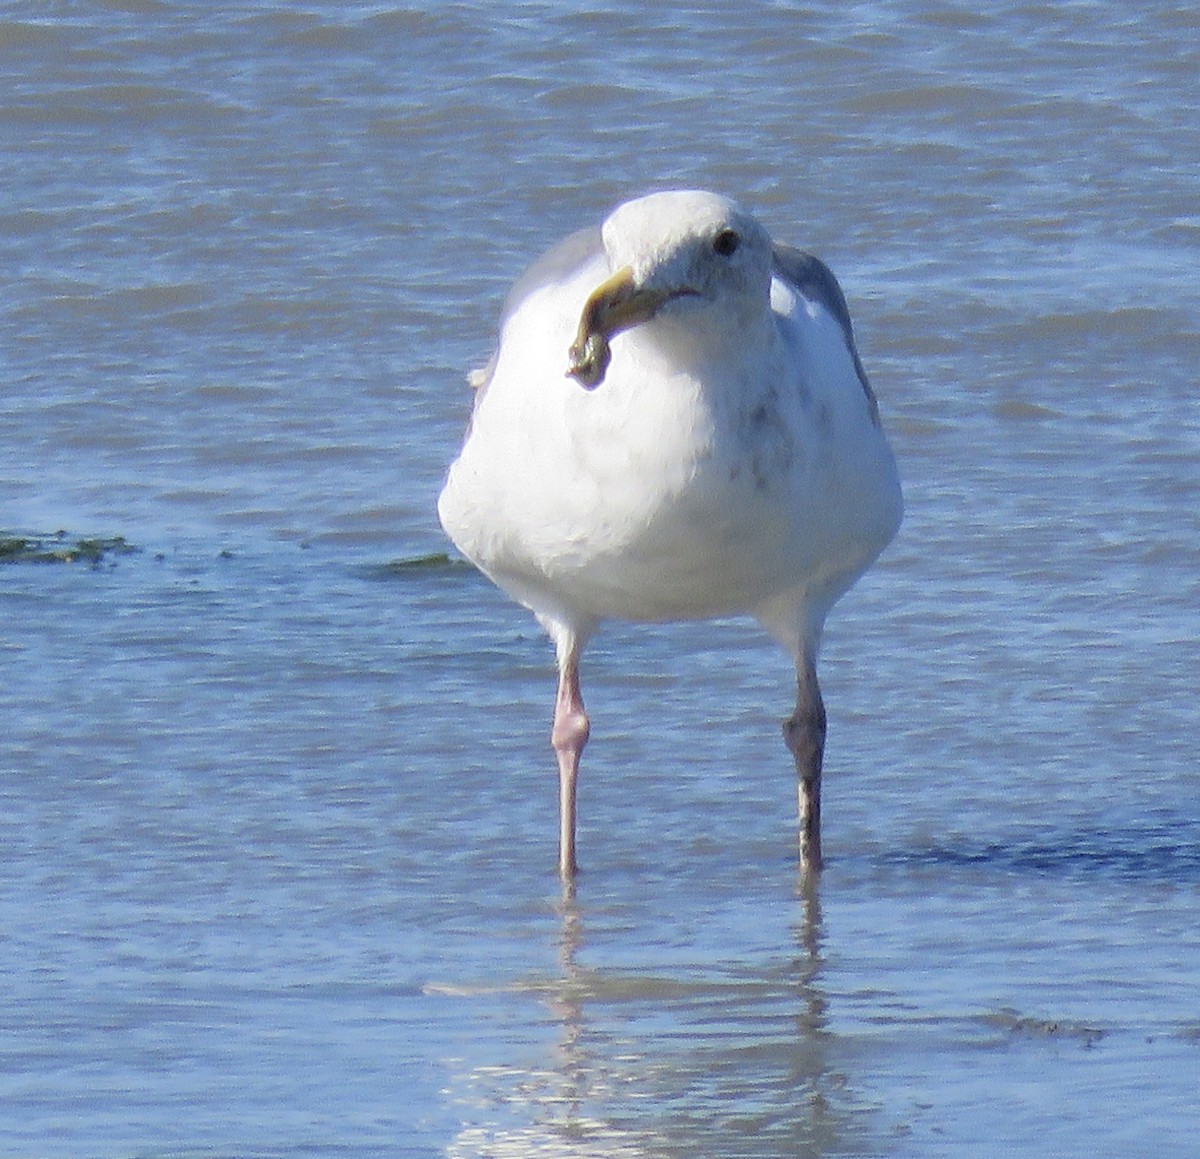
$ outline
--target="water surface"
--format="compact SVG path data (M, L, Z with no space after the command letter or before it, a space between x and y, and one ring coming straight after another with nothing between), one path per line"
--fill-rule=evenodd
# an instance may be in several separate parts
M123 537L139 551L72 563L0 563L0 1154L19 1156L881 1156L1194 1154L1200 1016L1200 754L1195 719L1200 560L1198 18L1187 5L881 3L827 6L443 5L224 3L136 3L8 6L0 20L0 279L0 531L44 540ZM825 820L829 866L816 897L797 892L793 782L777 726L790 702L788 661L748 623L608 628L590 648L583 675L594 722L581 792L580 889L564 900L554 879L555 783L547 742L553 658L534 621L446 552L432 506L470 405L462 374L486 358L505 289L539 250L638 191L680 185L710 186L746 200L781 239L814 249L838 271L905 480L908 514L898 541L831 617L822 669L830 722Z

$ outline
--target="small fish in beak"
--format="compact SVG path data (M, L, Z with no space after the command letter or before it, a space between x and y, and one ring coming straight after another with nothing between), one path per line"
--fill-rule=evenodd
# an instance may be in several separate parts
M593 389L603 381L611 359L610 339L616 334L653 317L671 294L665 291L637 288L632 269L627 266L620 269L593 291L585 303L575 341L569 348L570 360L567 375L574 378L587 389Z

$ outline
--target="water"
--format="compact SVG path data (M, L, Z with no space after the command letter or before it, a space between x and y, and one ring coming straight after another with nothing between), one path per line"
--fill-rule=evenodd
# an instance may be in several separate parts
M88 563L0 565L0 1154L27 1156L1106 1156L1195 1154L1200 1023L1200 747L1195 726L1200 600L1198 18L1188 5L884 3L818 6L446 6L112 3L9 4L1 15L0 528L13 535L123 536L141 551ZM822 668L830 721L825 833L829 866L815 898L796 893L793 782L777 726L790 700L787 660L748 623L609 629L590 648L584 674L594 726L581 793L581 883L573 902L555 884L550 650L531 620L461 564L398 566L444 552L432 502L469 407L462 372L486 358L504 289L538 250L637 191L678 184L738 194L782 237L824 255L842 278L907 488L902 536L831 617Z

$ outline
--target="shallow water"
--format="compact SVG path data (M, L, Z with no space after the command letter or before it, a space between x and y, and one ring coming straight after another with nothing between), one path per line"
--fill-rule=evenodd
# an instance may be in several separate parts
M1189 6L879 4L676 8L668 19L636 6L217 4L198 21L187 6L140 0L87 7L11 4L0 19L1 274L0 531L45 537L124 537L140 551L73 563L0 563L0 1155L724 1156L1191 1155L1200 1125L1200 750L1195 723L1200 602L1198 76L1200 22ZM581 882L569 900L554 880L554 781L547 741L553 659L534 622L445 552L432 504L469 407L462 373L486 358L505 289L538 250L634 192L687 183L744 198L781 238L815 249L839 272L905 480L908 514L899 539L831 617L821 671L830 717L825 832L829 864L816 897L797 892L793 782L777 726L789 702L789 664L748 622L607 629L590 648L583 676L594 723L581 792Z

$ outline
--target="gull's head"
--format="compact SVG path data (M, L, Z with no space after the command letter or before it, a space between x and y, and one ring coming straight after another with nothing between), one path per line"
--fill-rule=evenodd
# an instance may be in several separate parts
M649 195L620 205L603 223L602 238L612 275L593 290L584 306L575 343L571 346L569 374L589 389L602 381L611 356L608 344L613 335L661 316L678 318L709 330L743 322L751 313L769 309L772 246L764 229L751 215L727 198L703 191L673 191Z

